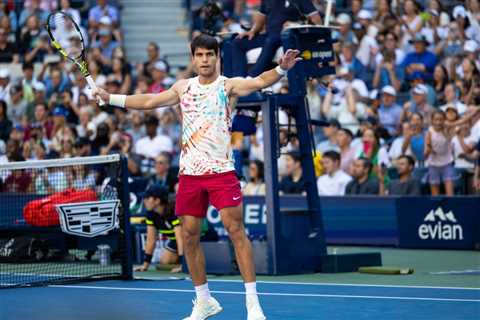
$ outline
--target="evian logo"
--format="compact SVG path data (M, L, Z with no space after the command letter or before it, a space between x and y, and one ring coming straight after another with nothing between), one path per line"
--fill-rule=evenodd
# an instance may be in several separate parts
M418 230L418 234L421 239L425 240L429 239L436 240L463 240L463 231L462 226L458 224L455 216L451 210L446 214L440 206L435 211L431 210L424 218L424 223L419 226Z

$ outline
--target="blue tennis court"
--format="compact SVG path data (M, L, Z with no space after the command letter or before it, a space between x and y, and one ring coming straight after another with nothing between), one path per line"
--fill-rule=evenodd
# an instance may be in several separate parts
M294 283L261 281L258 285L261 300L268 319L296 320L301 319L393 319L478 319L480 315L480 288L470 288L344 284L308 283ZM183 319L191 310L191 300L194 296L192 284L189 280L164 280L158 281L139 280L135 281L109 281L93 282L76 285L62 285L37 288L2 290L0 294L1 307L0 320L32 319L69 319L73 320L88 319L104 320L111 319ZM238 280L210 280L210 288L224 308L223 312L213 319L247 319L244 304L244 290L242 282Z

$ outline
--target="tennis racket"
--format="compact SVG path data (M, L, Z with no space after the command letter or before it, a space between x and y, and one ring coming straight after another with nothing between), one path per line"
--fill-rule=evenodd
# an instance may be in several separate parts
M85 43L82 33L79 27L70 15L60 11L56 11L51 13L47 18L47 22L45 27L51 40L51 44L62 56L76 64L92 90L97 88L95 83L88 70L86 61L85 50L86 50ZM104 101L100 99L99 103L101 106L106 105Z

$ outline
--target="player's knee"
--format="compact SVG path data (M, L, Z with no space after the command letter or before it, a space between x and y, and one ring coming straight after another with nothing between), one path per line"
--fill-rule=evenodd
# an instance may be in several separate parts
M226 230L228 233L232 241L240 240L244 238L245 236L244 228L243 228L241 224L231 224L227 226L226 225Z
M199 241L200 237L200 233L197 231L195 231L189 230L185 228L182 230L182 234L184 242L186 246L190 246L194 244Z

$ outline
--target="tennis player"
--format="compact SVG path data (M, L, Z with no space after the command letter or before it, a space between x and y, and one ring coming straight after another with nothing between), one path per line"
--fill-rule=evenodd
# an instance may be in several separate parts
M203 320L222 311L220 304L210 295L205 270L205 258L200 246L200 232L203 219L206 215L208 204L211 203L220 213L222 221L233 243L237 262L245 284L248 320L261 320L266 319L259 302L256 289L256 279L251 244L244 229L242 213L242 193L235 172L230 139L231 116L234 97L245 96L255 91L271 86L287 73L300 59L298 50L287 50L281 58L277 67L254 78L227 78L219 74L217 64L219 57L219 46L216 38L206 35L200 35L191 42L192 63L198 75L197 77L177 81L170 89L158 94L119 95L107 93L104 89L96 89L93 94L97 100L101 99L116 107L145 110L165 106L180 104L183 126L179 176L179 186L176 198L176 214L181 217L184 248L184 253L196 293L192 314L184 320Z

